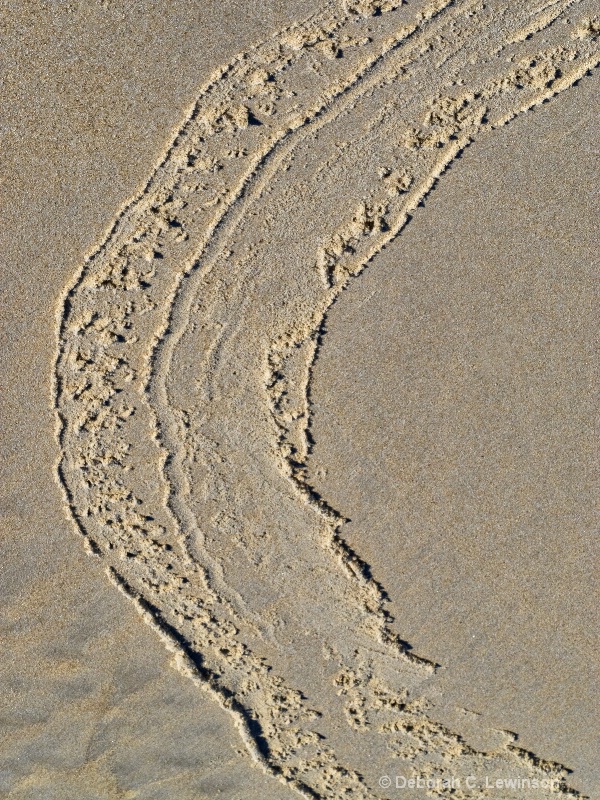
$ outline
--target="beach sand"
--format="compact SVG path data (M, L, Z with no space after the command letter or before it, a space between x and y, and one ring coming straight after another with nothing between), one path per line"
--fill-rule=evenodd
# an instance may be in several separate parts
M2 612L0 795L10 798L376 798L450 796L443 780L459 782L455 797L600 797L598 687L595 402L597 398L597 237L599 24L590 2L330 2L151 4L107 2L3 4L2 181ZM419 776L431 788L401 788Z

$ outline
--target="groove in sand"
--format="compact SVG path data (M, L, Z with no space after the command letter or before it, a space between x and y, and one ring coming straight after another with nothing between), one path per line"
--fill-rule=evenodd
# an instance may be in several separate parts
M143 191L125 207L66 295L60 325L55 394L62 457L58 472L70 509L92 552L178 656L179 669L207 686L234 716L251 755L266 769L307 797L386 797L374 778L392 756L433 777L446 770L499 774L505 768L533 780L557 779L564 795L578 796L565 783L566 769L523 752L508 733L497 751L482 754L434 720L422 694L435 666L413 655L390 630L385 591L342 537L343 518L307 483L305 467L310 448L310 379L330 308L347 284L399 233L456 155L482 132L493 130L568 88L599 63L597 37L584 2L509 5L466 1L402 6L387 1L329 5L327 10L232 61L207 86ZM343 179L358 200L351 216L327 201ZM310 168L318 177L317 192L303 176ZM294 241L276 235L294 226Z

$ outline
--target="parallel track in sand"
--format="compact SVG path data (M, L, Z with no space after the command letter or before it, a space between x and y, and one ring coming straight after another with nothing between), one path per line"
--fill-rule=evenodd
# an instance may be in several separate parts
M512 776L538 786L535 797L581 796L568 785L568 769L519 748L516 735L503 731L493 752L480 752L438 722L425 694L437 667L414 654L391 630L385 591L369 567L343 540L344 518L308 483L306 466L311 448L311 376L326 330L327 314L344 289L408 224L412 213L466 146L570 88L600 63L599 23L586 0L511 3L470 0L400 3L389 0L353 0L328 4L324 11L232 60L205 87L142 191L125 205L66 293L60 315L54 392L61 454L58 475L69 509L92 555L174 653L177 666L232 713L250 754L263 768L307 798L383 798L391 796L376 780L392 764L434 780L450 775ZM452 797L488 796L486 789L463 786ZM446 794L440 782L429 793ZM494 798L515 795L493 789Z

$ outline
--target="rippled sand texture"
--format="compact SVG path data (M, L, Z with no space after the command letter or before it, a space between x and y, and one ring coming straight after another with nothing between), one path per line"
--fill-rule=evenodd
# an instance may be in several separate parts
M344 519L307 482L306 460L311 448L311 372L325 332L326 313L347 284L405 227L416 208L457 155L473 141L571 87L600 62L599 25L590 2L447 2L398 4L387 0L329 4L323 12L243 54L212 77L144 189L117 217L104 243L90 256L65 297L56 370L56 398L62 459L58 471L73 515L91 553L175 654L178 668L211 692L234 716L247 748L262 766L309 798L386 798L376 779L393 763L421 775L478 774L560 779L562 794L573 796L563 768L521 750L508 732L492 752L480 752L437 721L423 694L436 666L411 654L390 629L384 591L366 563L344 543ZM455 797L487 796L463 787Z

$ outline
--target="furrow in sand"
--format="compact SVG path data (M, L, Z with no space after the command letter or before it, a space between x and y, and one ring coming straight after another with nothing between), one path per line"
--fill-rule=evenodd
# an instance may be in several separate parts
M70 509L95 554L149 622L178 654L178 668L202 681L234 716L252 756L266 769L308 797L384 797L374 778L387 757L400 758L434 775L450 762L457 769L486 768L489 774L507 767L535 780L551 779L568 795L563 767L529 757L508 733L495 753L479 753L434 720L421 692L433 666L411 655L389 630L383 590L341 537L342 518L306 483L305 464L310 447L310 376L327 312L347 283L396 236L455 155L482 131L495 128L568 87L597 63L594 27L573 20L556 34L557 4L539 10L526 3L509 15L505 4L443 3L405 9L393 3L361 3L336 7L282 33L221 69L201 96L143 192L126 207L67 294L61 319L55 393L62 455L59 473ZM286 253L248 234L246 252L233 253L252 212L268 221L272 193L293 180L299 158L311 158L311 142L355 118L372 124L350 147L359 171L373 145L370 136L402 132L395 157L402 169L386 168L365 193L355 177L360 205L351 219L322 234L319 253L289 265ZM297 564L273 563L284 532ZM252 292L271 292L259 328ZM192 353L188 374L173 371L174 357L187 350ZM320 575L322 598L308 596L307 574ZM228 374L237 362L248 367L241 380ZM336 178L335 169L326 164L323 190ZM274 536L263 530L265 513L273 515ZM429 63L445 63L444 75L430 75ZM156 465L152 477L137 468L143 463ZM261 343L251 342L252 330L261 330ZM501 21L495 36L489 34L490 23Z
M190 491L181 465L185 450L180 441L177 418L171 413L165 383L173 353L189 323L196 284L208 274L225 241L231 239L244 216L247 206L259 199L282 167L283 163L293 157L294 151L305 137L326 126L351 107L365 93L374 90L377 84L390 79L409 62L412 49L423 46L422 41L425 35L416 24L389 40L385 50L370 61L342 87L338 87L323 103L307 112L300 124L288 128L270 139L254 160L251 168L228 199L222 213L206 232L198 249L180 276L168 304L169 312L161 330L156 333L151 362L152 377L148 381L147 388L159 425L159 438L170 454L165 470L170 486L169 504L183 529L198 542L203 533L186 506L185 499ZM385 61L395 50L400 55L401 63L390 70ZM431 18L437 20L441 10L454 9L454 3L446 3ZM438 35L438 26L426 31L428 36ZM204 550L203 557L210 561L210 555ZM443 23L452 24L454 15ZM244 604L238 594L237 603ZM221 571L213 564L216 574ZM467 7L476 5L474 0Z

